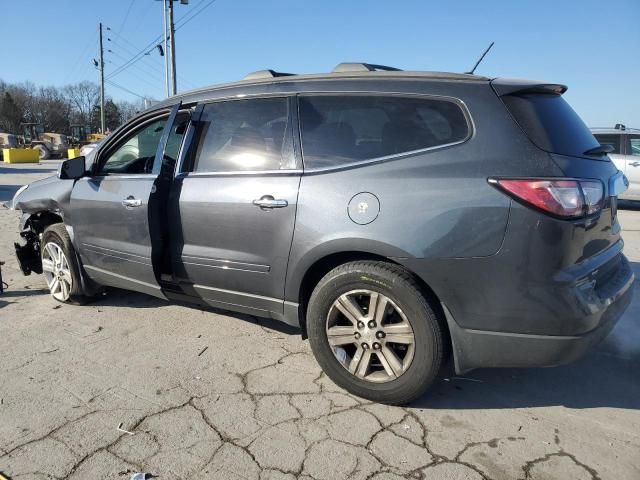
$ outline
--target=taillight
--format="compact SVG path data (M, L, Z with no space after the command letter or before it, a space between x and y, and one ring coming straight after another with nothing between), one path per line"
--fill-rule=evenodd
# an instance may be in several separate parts
M576 218L597 213L602 209L604 191L602 183L596 180L539 179L489 179L489 182L504 191L517 200L559 217L566 218Z

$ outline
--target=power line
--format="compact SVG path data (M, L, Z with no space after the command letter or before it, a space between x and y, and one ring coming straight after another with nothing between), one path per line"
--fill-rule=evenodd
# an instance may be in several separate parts
M191 16L182 23L179 23L184 19L188 16L189 16L189 13L185 14L181 19L176 22L176 27L175 29L176 31L184 26L192 20L200 13L202 12L211 5L217 1L218 0L210 0L208 3L203 6L198 10L193 11Z
M126 68L131 64L137 61L145 55L155 48L155 46L162 37L162 35L160 35L140 50L127 62L110 74L108 78L110 78L116 75Z
M79 65L83 58L85 58L89 52L93 42L86 42L84 49L80 55L74 63L72 68L69 70L65 76L65 83L71 78L73 77L76 72ZM86 71L87 63L83 72ZM91 36L93 37L93 33Z
M114 44L126 51L126 55L131 55L131 51L137 50L137 47L124 37L119 37L119 40L113 39L108 39ZM144 62L146 59L146 63L144 65L156 71L159 75L164 76L164 70L159 63L154 62L158 57L146 55L140 59ZM193 83L184 78L180 75L178 75L178 79L182 82L192 87L196 87ZM120 40L126 41L132 47L120 43ZM131 65L141 68L143 68L135 63ZM120 56L125 60L129 60L130 59Z
M162 71L160 67L156 64L150 63L144 63L142 64L132 64L132 66L144 71L144 73L149 75L154 74L158 74L162 77ZM128 58L113 50L108 51L123 60L127 62ZM121 44L114 43L115 46L122 48L124 48Z
M149 97L146 97L137 93L110 80L106 79L105 82L114 87L124 91L139 98L143 99L147 99Z
M146 78L137 74L130 70L129 69L128 73L135 78L142 81L148 85L154 88L158 88L158 85L162 83L158 77L154 77L151 79ZM121 58L125 58L110 49L108 52L112 54ZM148 71L143 72L148 75L153 72ZM138 65L134 65L142 70L144 68ZM157 84L151 81L155 79L158 83Z
M131 2L130 2L124 18L118 30L118 34L121 32L128 18L132 8L135 2L135 0L131 0Z
M151 41L127 62L111 73L107 78L111 78L128 68L130 65L140 60L145 55L151 52L164 36L161 34ZM202 5L191 12L187 13L177 21L175 29L176 31L184 26L191 21L198 15L218 0L209 0L206 4Z

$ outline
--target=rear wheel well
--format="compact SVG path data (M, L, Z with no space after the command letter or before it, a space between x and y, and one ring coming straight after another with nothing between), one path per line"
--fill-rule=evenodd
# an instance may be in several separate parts
M404 266L386 257L370 253L353 251L330 254L318 260L308 269L303 278L300 289L299 296L299 306L300 324L304 339L307 335L306 324L306 319L307 305L314 288L318 283L327 273L340 265L354 261L367 260L380 261L397 265L401 267L411 275L420 288L421 292L429 303L441 324L442 330L445 335L445 344L449 350L451 346L450 334L443 309L439 299L430 286L420 277ZM449 354L447 350L444 354Z

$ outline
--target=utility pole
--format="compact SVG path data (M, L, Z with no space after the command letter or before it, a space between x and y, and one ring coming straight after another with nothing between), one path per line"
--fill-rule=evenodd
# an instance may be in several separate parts
M163 4L163 21L165 69L165 84L167 97L177 94L177 90L176 58L175 51L175 29L173 11L173 2L178 0L162 0ZM189 5L189 0L180 0L180 4L185 5Z
M103 26L101 22L99 24L99 44L100 54L99 58L100 78L100 104L101 126L101 133L104 134L105 132L105 106L104 83L104 72L103 37Z
M170 96L169 75L169 67L167 55L168 55L167 42L167 36L168 38L167 29L167 4L168 0L163 0L163 29L164 37L163 35L164 46L165 68L165 78L166 96L168 97Z
M176 95L177 91L176 68L175 41L175 29L173 15L173 0L168 0L169 4L169 34L170 38L171 60L171 95Z

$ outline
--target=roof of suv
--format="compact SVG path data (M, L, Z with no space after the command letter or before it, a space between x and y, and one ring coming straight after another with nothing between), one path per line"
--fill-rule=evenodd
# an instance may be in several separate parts
M325 80L362 79L380 78L397 79L405 78L416 79L427 79L445 81L490 82L490 78L473 74L430 71L405 71L392 67L363 63L341 63L334 68L332 72L311 74L293 74L278 72L271 70L262 70L248 74L242 80L238 81L204 87L183 92L175 96L161 101L154 105L154 108L174 103L179 99L197 100L204 94L218 90L237 87L277 83Z
M415 79L432 80L442 82L459 82L481 84L487 84L491 82L499 95L504 95L519 91L525 91L562 94L566 91L567 87L563 85L516 78L493 78L467 73L440 72L434 71L404 71L394 67L365 63L339 63L330 73L302 74L295 74L279 72L272 70L263 70L250 73L239 81L209 86L183 92L177 95L163 100L153 105L153 109L165 107L175 104L179 100L189 103L205 100L210 93L226 89L293 82L377 79Z

